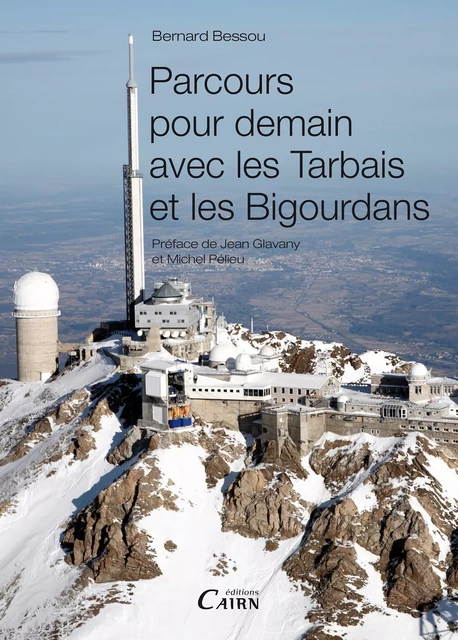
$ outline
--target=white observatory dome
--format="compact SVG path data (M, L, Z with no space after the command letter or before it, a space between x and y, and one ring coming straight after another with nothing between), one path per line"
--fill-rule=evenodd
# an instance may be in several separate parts
M259 353L259 355L264 356L274 356L276 355L276 351L275 350L272 346L268 345L264 345L261 349Z
M16 281L13 288L13 301L16 311L23 311L58 310L59 292L57 284L50 275L40 272L29 272Z
M250 355L247 353L241 353L237 356L236 360L235 367L237 371L249 371L252 367L252 361Z
M209 356L209 362L216 364L225 364L229 358L235 358L237 355L237 349L230 341L225 341L215 345L211 350Z
M409 374L411 378L426 378L428 374L428 371L426 367L421 363L413 363L410 368L410 370Z

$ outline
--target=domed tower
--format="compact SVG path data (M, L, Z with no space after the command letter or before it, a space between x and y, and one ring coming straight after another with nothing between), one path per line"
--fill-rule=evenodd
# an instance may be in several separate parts
M50 275L39 272L30 272L21 277L15 284L13 288L14 317L16 318L16 332L18 380L30 382L46 380L58 369L58 352L57 348L58 334L58 323L57 319L60 314L58 309L59 291L57 285Z
M409 400L415 402L429 399L430 395L429 390L429 386L427 383L429 377L429 373L426 367L421 363L416 362L411 365L407 379L409 387Z

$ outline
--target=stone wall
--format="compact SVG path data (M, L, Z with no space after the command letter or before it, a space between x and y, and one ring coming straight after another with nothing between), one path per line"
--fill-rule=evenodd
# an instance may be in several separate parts
M261 401L215 400L192 399L190 402L193 415L201 417L204 421L213 423L216 426L222 426L231 429L243 431L251 433L253 428L253 421L260 420L261 414Z

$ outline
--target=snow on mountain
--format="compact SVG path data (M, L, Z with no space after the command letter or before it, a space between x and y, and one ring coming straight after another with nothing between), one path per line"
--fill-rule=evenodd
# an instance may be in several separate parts
M403 365L408 364L396 355L382 350L372 350L359 354L354 354L341 343L332 342L328 343L314 340L305 340L283 331L267 331L260 334L253 334L246 328L239 324L229 324L227 328L218 330L218 341L229 340L242 352L252 354L256 353L265 345L270 345L282 354L281 365L284 370L299 373L327 373L332 374L339 378L343 384L354 384L358 385L370 383L370 374L402 370Z
M407 640L452 628L457 617L458 559L456 540L458 525L457 458L413 432L403 437L377 438L365 434L344 438L326 433L308 457L300 459L290 440L279 453L276 443L261 444L237 432L204 426L159 434L142 432L136 425L140 397L138 374L119 374L109 359L101 354L47 384L7 383L1 387L0 516L0 637L10 640L58 638L111 640L115 636L138 640L187 637L193 640L261 638L267 640L384 639L394 634ZM202 603L210 609L199 608L198 599L205 592ZM249 593L259 607L250 606Z

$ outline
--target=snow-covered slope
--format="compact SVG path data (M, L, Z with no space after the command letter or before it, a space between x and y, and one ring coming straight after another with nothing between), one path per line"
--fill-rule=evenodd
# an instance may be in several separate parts
M274 442L264 447L241 434L207 426L161 434L145 434L135 427L139 401L139 381L136 374L118 374L109 360L101 355L48 384L9 383L1 387L0 532L0 637L8 639L107 639L123 637L135 640L188 638L192 640L279 640L342 638L360 640L395 636L408 640L447 626L458 614L453 596L458 585L458 560L455 537L458 526L457 460L421 436L377 439L366 434L342 439L326 433L308 457L301 460L290 442L279 453ZM210 609L198 608L199 596L207 591L202 603ZM249 595L259 607L250 606Z

